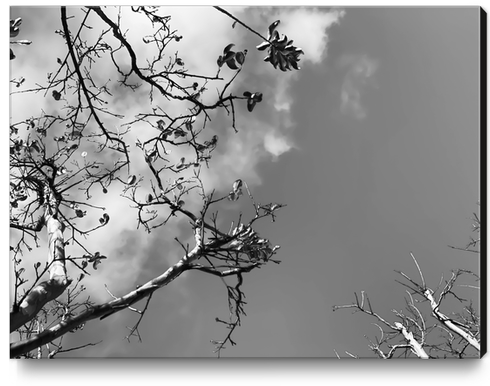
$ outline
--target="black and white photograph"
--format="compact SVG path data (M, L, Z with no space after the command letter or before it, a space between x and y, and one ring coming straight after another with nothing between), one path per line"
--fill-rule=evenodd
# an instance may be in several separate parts
M124 358L208 358L217 361L233 358L322 358L337 361L358 360L480 359L486 351L486 244L484 240L486 212L486 109L486 11L478 6L327 6L166 5L10 6L9 54L9 359Z

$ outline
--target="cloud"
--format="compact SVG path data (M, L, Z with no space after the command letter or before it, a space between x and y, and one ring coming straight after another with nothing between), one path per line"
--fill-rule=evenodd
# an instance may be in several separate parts
M282 21L277 28L282 34L286 34L289 38L294 40L294 44L303 49L305 53L302 61L317 64L324 60L327 53L328 43L329 42L328 29L334 25L339 23L341 18L345 15L345 11L341 10L326 10L319 8L296 8L282 7L275 10L272 19L276 18Z
M266 150L270 153L276 158L282 154L290 150L292 146L291 146L287 137L279 135L272 133L268 133L264 139L264 143Z
M370 58L366 55L344 55L339 61L340 68L347 68L347 72L344 78L341 88L341 111L345 114L353 116L359 120L364 119L367 115L367 110L361 102L361 96L365 93L367 86L374 84L373 77L377 70L378 66L378 62Z

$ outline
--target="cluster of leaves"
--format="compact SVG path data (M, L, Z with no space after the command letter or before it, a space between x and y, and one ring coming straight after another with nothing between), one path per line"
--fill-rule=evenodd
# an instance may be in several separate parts
M236 44L230 43L223 49L223 55L218 56L217 63L220 68L226 63L229 68L233 70L238 70L244 64L247 51L246 49L242 51L236 52L231 50Z
M300 59L300 55L304 54L303 49L293 46L293 40L289 40L287 36L285 35L280 36L279 32L276 29L280 22L279 19L270 25L268 29L268 35L267 40L257 46L257 49L261 51L268 50L267 56L264 59L265 62L269 62L276 68L278 68L282 71L293 70L300 70L298 63Z
M241 223L235 228L233 230L231 234L233 237L238 236L230 243L230 247L239 252L247 254L251 261L260 261L267 262L270 258L281 247L277 245L273 247L272 246L269 240L260 237L259 234L250 227Z

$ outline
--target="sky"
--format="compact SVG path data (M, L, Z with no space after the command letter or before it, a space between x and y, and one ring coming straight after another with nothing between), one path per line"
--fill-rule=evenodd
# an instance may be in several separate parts
M246 181L257 201L285 203L274 223L265 220L256 229L281 248L277 256L281 265L270 264L245 276L246 316L234 336L237 346L226 348L223 357L332 357L347 350L362 357L373 357L364 335L374 337L378 331L367 316L344 310L332 312L333 305L352 303L355 292L366 291L376 311L394 322L391 310L404 308L405 289L395 282L397 269L415 277L417 273L409 252L415 254L429 286L436 287L442 274L448 278L452 269L462 268L479 272L478 256L450 249L448 245L464 246L471 236L471 213L479 212L480 166L479 117L479 8L329 8L323 7L227 8L241 20L265 34L268 24L280 18L279 32L287 34L305 53L298 72L284 74L261 60L263 55L253 48L262 41L238 26L232 29L230 19L210 7L172 7L164 10L173 16L171 25L185 36L177 49L188 68L208 75L216 71L216 59L223 47L230 42L249 50L244 70L232 88L237 91L263 91L264 99L250 115L242 106L237 117L238 135L231 130L229 118L219 114L206 133L219 135L219 148L203 178L208 186L225 195L237 177ZM66 347L104 340L96 346L64 354L59 357L214 357L211 339L222 339L227 332L214 319L227 316L226 288L218 278L190 271L156 293L140 328L142 343L123 339L136 316L129 311L120 312L101 322L90 321L81 332L65 337ZM111 228L92 235L88 241L109 257L85 283L94 299L109 301L104 285L120 296L162 272L179 259L178 246L171 240L177 236L191 240L186 220L149 235L135 229L135 217L113 191L93 195L111 213ZM16 59L11 68L11 77L25 76L25 88L56 67L56 55L63 55L63 41L52 32L59 26L59 9L49 8L11 8L11 18L23 17L20 38L34 41L30 47L15 47ZM11 117L25 116L27 109L57 109L53 101L15 96L11 97ZM113 105L129 114L140 111L149 100L127 93L115 95ZM225 204L224 213L250 212L250 204L242 197L238 202ZM129 17L126 26L137 36L145 32L136 19ZM144 162L135 162L132 173L144 173ZM144 128L133 127L131 136L145 136ZM97 75L105 77L109 67L102 64ZM146 47L135 45L142 55ZM464 295L479 299L473 292Z

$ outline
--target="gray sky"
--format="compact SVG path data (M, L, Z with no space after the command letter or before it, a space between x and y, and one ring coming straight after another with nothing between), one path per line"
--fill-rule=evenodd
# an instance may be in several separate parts
M206 177L209 184L224 193L239 176L250 184L255 198L262 202L272 201L287 204L279 213L276 223L262 222L257 228L274 244L282 245L277 257L282 261L245 275L246 317L234 336L238 346L226 348L223 357L331 357L346 350L362 356L373 356L363 335L375 336L377 330L368 317L345 310L332 312L332 305L352 303L355 292L366 290L377 312L394 321L390 309L404 307L404 288L397 284L395 269L416 276L410 252L417 258L429 286L436 287L443 273L448 278L452 269L462 268L480 272L477 256L452 250L447 245L465 246L471 233L471 212L478 212L479 186L479 8L352 8L332 11L326 8L228 9L245 22L262 31L273 20L282 19L279 31L286 34L307 52L300 71L290 75L275 71L253 50L259 39L238 28L231 30L231 21L214 10L194 8L190 16L188 8L170 9L174 28L182 29L183 41L179 51L190 66L199 65L204 73L212 73L218 53L230 41L249 49L244 75L235 86L236 93L248 88L264 92L264 100L251 115L242 109L238 118L240 134L233 134L226 119L220 116L211 130L219 134L222 147L212 162L211 175ZM211 339L222 339L227 332L213 318L227 316L226 290L219 279L193 271L156 293L140 328L143 342L125 342L126 327L137 319L127 310L100 322L88 322L83 331L66 337L65 346L105 340L98 346L74 352L66 356L155 357L213 357ZM134 231L133 218L125 216L110 234L95 235L92 242L101 244L110 258L102 264L93 283L102 299L109 299L102 286L106 284L119 295L152 278L155 272L162 272L179 257L171 238L189 233L184 221L172 232L149 236ZM36 61L38 67L28 79L56 68L55 55L45 55L46 44L56 53L61 39L52 33L60 19L58 8L11 10L11 17L23 17L22 38L35 41L30 47L16 47L17 62L12 65L11 76L18 76ZM105 203L115 216L123 216L121 206L108 196ZM233 206L225 207L225 211L248 210L245 198ZM20 114L16 99L12 100L12 115ZM203 19L215 29L198 29Z

